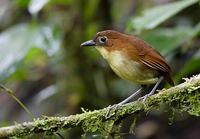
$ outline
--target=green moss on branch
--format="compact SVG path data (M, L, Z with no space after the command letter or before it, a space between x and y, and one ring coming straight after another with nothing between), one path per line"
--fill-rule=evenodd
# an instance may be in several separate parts
M129 115L136 114L141 112L150 110L155 108L159 108L160 104L163 103L167 104L174 109L181 111L185 111L192 115L200 116L200 75L198 75L186 80L184 83L183 83L173 87L159 91L159 93L152 96L148 98L145 107L142 101L136 101L122 106L116 111L111 111L111 117L106 120L104 116L106 112L106 108L98 110L91 111L85 112L81 114L73 115L66 117L44 117L35 119L31 122L27 122L20 124L12 125L14 126L2 127L0 129L0 138L13 137L20 137L29 136L30 134L34 134L43 132L50 133L54 133L59 130L71 128L76 127L81 127L86 132L91 132L102 131L106 129L106 125L112 125L116 121L121 120Z

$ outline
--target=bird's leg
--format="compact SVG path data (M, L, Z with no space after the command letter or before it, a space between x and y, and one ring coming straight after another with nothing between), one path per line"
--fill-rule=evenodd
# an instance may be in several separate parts
M110 117L110 112L111 110L115 110L120 106L128 102L132 99L134 98L143 91L143 88L141 88L135 92L127 98L119 103L113 105L108 107L107 110L105 117L106 119Z
M157 82L151 91L151 92L144 96L140 98L140 100L143 99L143 103L145 103L147 98L148 97L154 94L157 88L162 81L163 81L164 77L162 75L158 80Z
M119 106L124 104L128 102L132 99L136 97L136 96L142 92L143 88L141 88L135 92L127 98L120 102L121 103L119 103L115 105L119 105Z

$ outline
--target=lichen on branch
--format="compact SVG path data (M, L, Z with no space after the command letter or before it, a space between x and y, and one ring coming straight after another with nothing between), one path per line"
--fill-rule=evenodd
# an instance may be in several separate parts
M177 109L181 112L187 112L191 115L200 116L200 74L195 76L194 76L189 79L185 79L184 83L177 85L168 89L164 89L160 91L156 94L148 98L145 106L142 101L138 100L124 105L118 108L116 111L112 110L109 118L105 120L106 108L92 111L85 111L81 114L72 115L67 117L50 117L44 116L40 118L35 119L31 122L26 122L6 127L0 127L0 138L17 137L21 137L28 136L31 134L35 134L44 132L52 134L60 130L76 127L81 127L84 132L92 132L101 131L105 130L106 126L104 125L113 125L115 121L119 121L128 116L131 115L137 114L141 112L148 111L155 108L159 108L160 104L164 103L170 106L169 108Z

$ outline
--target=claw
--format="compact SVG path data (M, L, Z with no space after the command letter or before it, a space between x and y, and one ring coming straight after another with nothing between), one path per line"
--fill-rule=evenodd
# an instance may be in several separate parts
M112 116L110 112L112 111L116 111L121 105L122 104L115 104L111 106L109 105L106 111L105 118L106 119L110 118Z
M150 96L148 94L144 96L143 100L142 100L145 105L146 103L146 99Z
M147 94L144 96L139 98L138 100L142 100L143 103L146 107L146 102L147 98L151 95Z

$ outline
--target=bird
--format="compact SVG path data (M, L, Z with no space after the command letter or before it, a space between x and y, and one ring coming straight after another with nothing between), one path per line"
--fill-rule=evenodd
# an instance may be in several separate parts
M96 48L97 52L98 50L102 56L107 62L110 66L113 71L121 78L130 82L135 83L141 85L141 88L135 92L127 98L119 103L114 105L109 108L116 108L128 102L142 92L149 86L154 85L153 89L148 93L142 97L144 103L148 97L154 94L160 83L165 81L174 87L174 83L171 77L171 68L162 55L148 43L138 37L132 35L126 34L113 30L105 30L103 31L97 32L93 39L84 42L79 46L84 47L88 46Z

